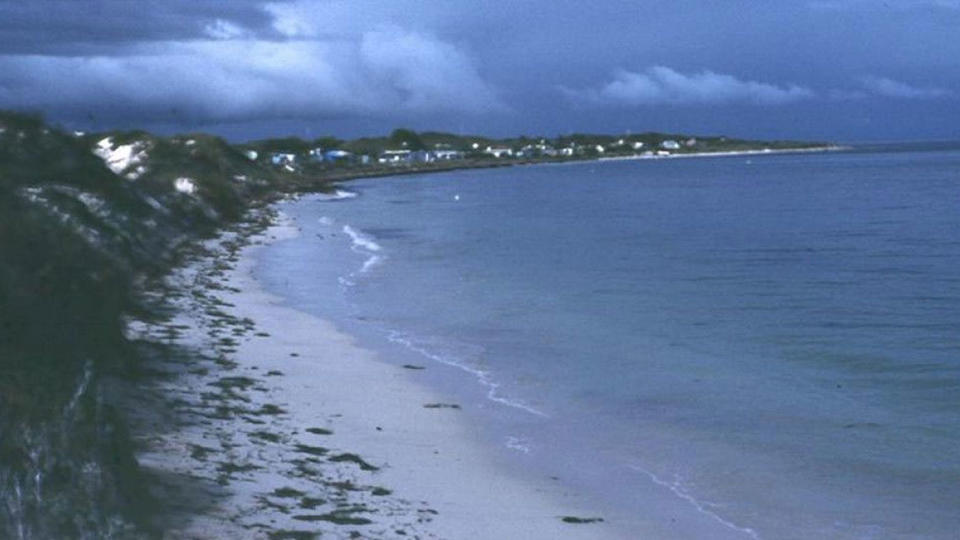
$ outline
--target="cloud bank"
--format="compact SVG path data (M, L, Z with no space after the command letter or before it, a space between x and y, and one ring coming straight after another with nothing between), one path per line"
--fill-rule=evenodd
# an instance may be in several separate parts
M898 81L883 77L867 77L862 80L862 85L866 91L878 96L890 98L915 99L931 99L951 96L953 93L947 89L932 87L917 87Z
M684 74L665 66L654 66L642 72L618 70L613 79L598 88L580 90L562 89L569 99L584 103L598 105L626 105L630 106L672 104L722 104L741 103L759 105L776 105L794 102L814 97L814 92L804 87L795 85L781 86L759 82L742 80L730 75L706 71L690 74Z
M468 130L493 134L619 129L704 130L812 138L878 136L877 127L866 120L881 114L900 119L888 128L958 138L953 112L960 97L960 39L960 0L890 0L879 7L869 0L806 0L799 2L745 2L742 9L685 2L638 3L634 0L607 0L587 8L573 0L497 2L450 0L425 6L421 0L192 0L188 2L109 0L0 0L0 108L33 108L80 130L143 125L158 130L206 129L243 137L318 129L363 136L402 125L423 129Z
M242 25L217 19L203 28L204 38L136 43L119 55L98 54L81 56L30 54L0 56L0 106L102 116L136 115L143 118L236 121L265 118L314 118L359 115L396 115L425 112L437 114L479 114L506 109L494 88L481 77L471 58L458 48L429 34L388 27L356 32L346 36L293 39L260 39Z

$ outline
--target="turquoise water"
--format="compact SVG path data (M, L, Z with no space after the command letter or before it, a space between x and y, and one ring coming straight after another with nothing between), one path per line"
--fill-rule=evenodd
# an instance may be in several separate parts
M943 150L603 162L468 171L352 182L343 188L357 197L310 196L281 206L303 229L300 237L266 249L258 271L267 288L285 296L294 305L334 321L392 361L425 365L424 380L454 392L491 446L516 473L551 477L596 503L610 521L628 528L644 524L671 538L956 538L960 520L960 151Z

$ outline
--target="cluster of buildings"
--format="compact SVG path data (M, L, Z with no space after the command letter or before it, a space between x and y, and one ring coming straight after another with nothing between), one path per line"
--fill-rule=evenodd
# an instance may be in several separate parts
M309 150L305 155L284 151L269 152L265 157L272 165L292 171L305 164L311 163L315 164L324 163L331 164L344 163L368 165L374 162L382 164L426 163L440 161L460 160L466 158L466 153L460 150L448 149L436 149L431 151L403 149L385 150L378 156L374 158L366 154L358 154L345 150L339 149L325 150L319 147ZM260 158L259 153L253 150L248 150L245 154L249 160L256 160Z
M352 163L369 164L371 160L368 155L357 155L351 152L340 149L325 150L319 147L309 150L305 155L287 151L276 151L267 153L263 159L267 160L271 165L293 171L305 163ZM260 153L255 150L248 150L243 153L250 161L255 161L261 158Z
M578 144L572 141L562 146L553 146L543 139L534 144L526 144L518 149L502 146L488 146L481 149L477 143L473 144L473 150L496 158L506 158L510 157L521 158L556 157L567 157L593 155L597 156L612 153L620 154L629 153L649 155L669 155L671 152L696 146L698 140L691 138L681 142L674 140L663 140L656 147L646 148L645 143L640 141L631 141L620 139L607 145L599 144Z
M406 149L386 150L378 157L377 162L382 164L401 163L425 163L441 161L447 161L464 159L467 155L463 151L445 148L439 148L432 150L414 150Z
M447 144L438 144L431 150L416 150L405 148L383 150L379 155L356 154L342 149L325 150L319 147L311 149L304 154L289 152L271 152L265 157L272 165L293 171L305 163L345 163L365 165L373 163L391 165L426 163L460 160L470 157L486 156L498 159L591 156L595 156L610 153L621 155L627 153L647 155L666 155L684 148L695 147L697 139L691 138L681 142L669 139L661 141L655 146L647 147L644 142L621 139L608 144L578 144L572 141L562 145L552 145L545 138L522 146L492 145L484 146L476 142L472 143L467 150L456 149ZM245 153L249 159L256 160L260 157L257 151L249 150Z

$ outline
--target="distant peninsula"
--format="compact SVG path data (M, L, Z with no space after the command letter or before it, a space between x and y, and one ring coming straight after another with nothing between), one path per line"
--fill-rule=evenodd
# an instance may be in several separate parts
M836 150L840 146L825 142L782 140L752 140L723 136L704 136L687 134L650 132L617 135L576 133L556 136L524 136L500 138L429 131L421 132L400 128L385 136L344 140L329 136L309 140L293 137L258 140L235 145L252 161L307 178L334 181L355 178L474 168L590 160L634 159L821 151Z

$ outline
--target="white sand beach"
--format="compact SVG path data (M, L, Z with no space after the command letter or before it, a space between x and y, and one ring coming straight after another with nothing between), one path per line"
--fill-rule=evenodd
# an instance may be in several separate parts
M139 457L140 464L159 475L190 478L211 493L204 509L184 507L169 536L177 538L265 537L278 538L309 538L312 533L338 537L484 538L565 539L622 537L609 520L570 524L562 518L602 518L583 501L548 478L539 481L511 476L480 443L479 437L450 398L418 383L418 372L386 363L325 321L285 306L283 300L262 290L253 275L258 244L297 235L295 227L281 222L253 239L253 243L237 251L232 269L222 264L230 256L220 247L219 255L201 259L179 273L175 280L191 288L175 318L162 326L133 324L131 330L189 348L216 352L213 366L182 368L176 377L161 383L161 389L177 406L182 419L179 429L139 435L146 448Z

